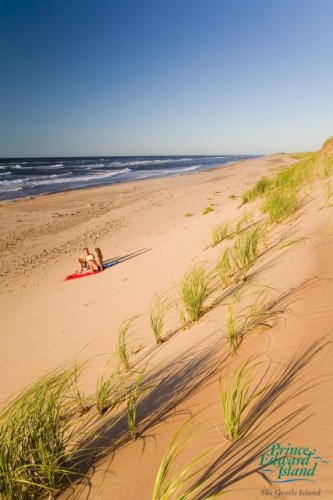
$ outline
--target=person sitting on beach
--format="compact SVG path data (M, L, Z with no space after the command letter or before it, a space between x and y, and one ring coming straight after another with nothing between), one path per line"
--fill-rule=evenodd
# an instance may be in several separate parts
M84 248L83 250L83 254L79 259L78 257L78 262L80 266L80 270L79 273L81 273L85 270L92 271L98 271L99 269L98 265L95 259L94 255L89 252L88 248Z
M103 257L100 248L95 248L96 260L96 262L98 266L99 270L103 270L104 266L103 261Z

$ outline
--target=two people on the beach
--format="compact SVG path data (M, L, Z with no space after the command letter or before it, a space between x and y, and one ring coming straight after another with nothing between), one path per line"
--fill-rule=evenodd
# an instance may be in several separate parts
M94 272L103 270L104 265L103 264L103 257L100 249L95 247L95 255L89 252L88 248L84 248L82 256L78 258L78 262L80 266L79 274L85 271L89 271Z

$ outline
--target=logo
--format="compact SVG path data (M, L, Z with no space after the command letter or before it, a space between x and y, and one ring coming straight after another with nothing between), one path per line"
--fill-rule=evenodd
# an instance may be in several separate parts
M290 442L286 447L277 442L267 446L265 452L260 456L259 463L262 471L268 473L272 482L277 483L283 483L300 481L315 482L315 478L317 470L318 464L323 463L329 463L329 461L319 456L316 450L305 446L293 446Z

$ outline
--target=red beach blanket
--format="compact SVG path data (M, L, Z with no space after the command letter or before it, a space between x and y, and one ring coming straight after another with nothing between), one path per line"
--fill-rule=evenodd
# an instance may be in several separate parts
M92 276L100 273L104 271L104 269L97 271L92 271L81 273L75 273L70 275L65 278L64 277L64 281L67 281L85 277L90 276Z

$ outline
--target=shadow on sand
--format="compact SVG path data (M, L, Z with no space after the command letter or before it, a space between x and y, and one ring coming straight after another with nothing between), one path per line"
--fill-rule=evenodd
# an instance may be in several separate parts
M128 260L132 259L152 250L152 248L143 248L145 249L138 250L138 251L127 254L128 255L114 257L111 259L104 260L104 264L107 268L113 266L111 265L119 264Z
M291 432L313 415L307 411L311 405L294 404L297 398L320 383L315 381L313 375L305 381L308 366L311 362L320 352L331 344L327 334L320 342L316 341L301 349L285 364L277 366L269 376L273 364L269 365L258 384L258 388L263 381L268 389L252 406L249 412L241 425L240 438L236 441L229 444L226 449L222 452L196 481L194 486L204 482L207 484L198 495L198 500L202 500L228 488L251 474L258 473L271 485L271 481L261 469L259 462L260 457L271 443L278 442L289 436ZM281 418L277 411L292 402L293 409Z
M269 361L263 374L257 383L258 387L264 382L268 388L252 405L241 426L239 439L233 443L226 442L223 452L218 455L195 482L194 486L205 484L201 492L196 498L201 500L229 487L244 478L254 473L260 473L269 483L269 479L262 471L257 461L269 444L283 439L312 415L307 412L309 405L295 405L295 399L314 386L314 379L304 382L308 365L331 342L326 337L301 349L287 362L282 364ZM137 429L139 438L143 444L143 453L147 439L154 439L154 427L176 415L190 413L185 411L177 411L177 407L209 383L217 380L216 376L225 366L229 355L221 342L208 348L198 356L200 345L194 346L190 351L145 377L144 385L146 389L137 410ZM89 498L91 489L90 478L102 460L108 459L107 474L115 452L133 440L128 429L126 411L122 410L115 415L107 414L103 417L96 415L95 421L90 421L77 448L80 452L73 456L73 463L80 464L81 478L77 476L75 484L66 490L62 498ZM292 402L293 409L281 418L277 410Z

